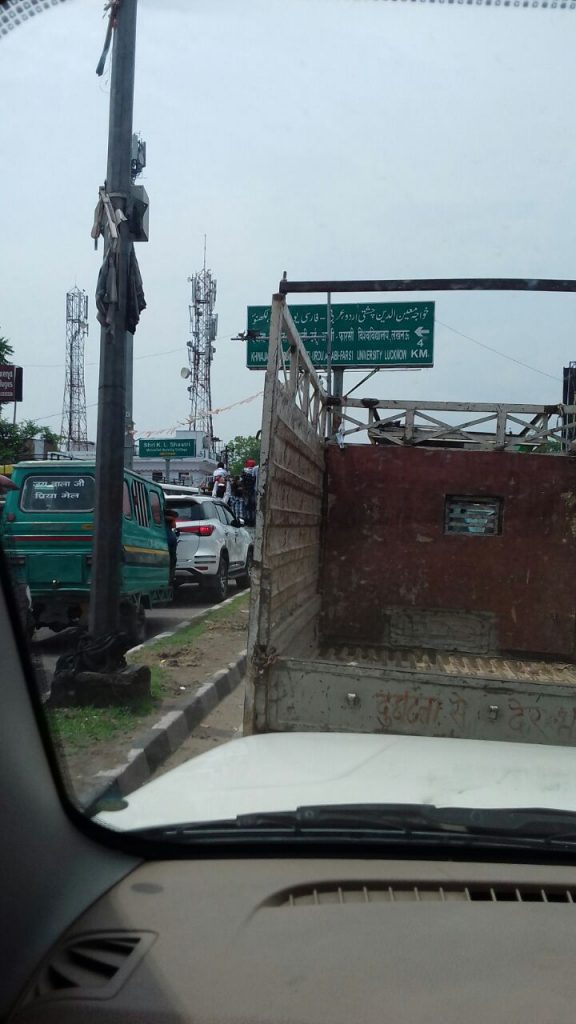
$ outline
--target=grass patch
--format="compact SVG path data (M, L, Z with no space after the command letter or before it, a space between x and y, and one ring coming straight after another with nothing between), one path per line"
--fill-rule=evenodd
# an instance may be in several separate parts
M161 702L168 680L167 674L159 665L152 665L151 670L151 698L143 700L130 707L113 707L99 708L93 707L61 708L49 710L47 714L49 727L59 738L68 750L82 750L98 743L116 739L134 732L140 721L150 715Z
M105 708L85 707L52 709L47 712L49 726L67 752L72 753L86 750L99 744L130 737L138 730L140 723L154 712L166 697L174 696L174 681L171 672L160 663L164 660L160 655L167 651L176 654L178 650L194 644L205 634L209 635L216 624L226 622L247 606L249 599L249 590L230 605L212 611L198 622L176 632L173 636L161 639L130 655L127 661L131 664L147 664L151 672L151 697L130 707L111 707Z
M185 646L200 638L205 633L211 629L214 623L225 622L235 616L237 612L247 606L249 599L249 590L227 607L213 610L199 621L179 630L171 636L161 639L130 655L127 660L131 664L147 664L151 656L162 650Z
M153 704L157 702L163 697L168 679L167 673L158 665L150 665L151 677L151 686L152 702Z
M154 701L143 701L137 708L123 708L119 707L103 708L90 707L53 709L47 713L49 727L68 750L81 750L131 732L136 722L150 712L154 706Z

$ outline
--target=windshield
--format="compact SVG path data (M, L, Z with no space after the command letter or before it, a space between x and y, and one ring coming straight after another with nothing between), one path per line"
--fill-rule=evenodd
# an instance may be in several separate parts
M570 129L576 14L573 3L392 3L380 0L130 0L19 4L0 3L0 82L5 103L0 168L3 190L0 326L1 533L7 571L37 676L42 707L71 800L107 829L181 829L175 841L194 839L194 826L224 821L223 831L287 830L299 836L324 828L442 842L450 832L468 837L571 836L576 760L576 469L576 275L572 274L575 150Z
M52 475L43 477L35 475L28 475L22 485L20 501L20 509L25 512L45 511L52 512L63 512L74 511L79 512L92 511L94 504L94 478L89 476L79 476L75 474L59 476Z

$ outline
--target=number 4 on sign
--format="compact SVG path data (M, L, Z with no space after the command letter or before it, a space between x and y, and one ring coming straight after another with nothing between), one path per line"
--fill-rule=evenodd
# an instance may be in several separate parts
M429 329L426 329L422 327L418 327L415 331L415 333L418 337L417 345L422 348L424 343L424 338L430 333Z

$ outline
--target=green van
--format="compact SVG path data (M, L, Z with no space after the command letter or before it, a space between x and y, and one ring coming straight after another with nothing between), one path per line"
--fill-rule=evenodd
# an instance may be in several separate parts
M96 480L94 462L69 460L22 462L15 465L11 479L18 489L8 492L2 515L3 544L16 581L29 586L35 628L46 626L56 632L72 625L86 626L90 587ZM160 486L126 469L124 475L121 582L121 627L136 644L145 638L145 609L171 600L170 563L164 515L164 496Z

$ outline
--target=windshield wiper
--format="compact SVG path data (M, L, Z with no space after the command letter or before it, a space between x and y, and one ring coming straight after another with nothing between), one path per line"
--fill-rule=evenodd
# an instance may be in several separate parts
M335 838L339 837L404 838L468 839L481 838L521 841L576 843L576 812L542 808L505 808L499 809L438 807L426 804L388 804L310 805L287 811L271 811L241 814L234 818L154 827L131 830L132 834L149 838L182 841L196 837L245 838L298 837Z

